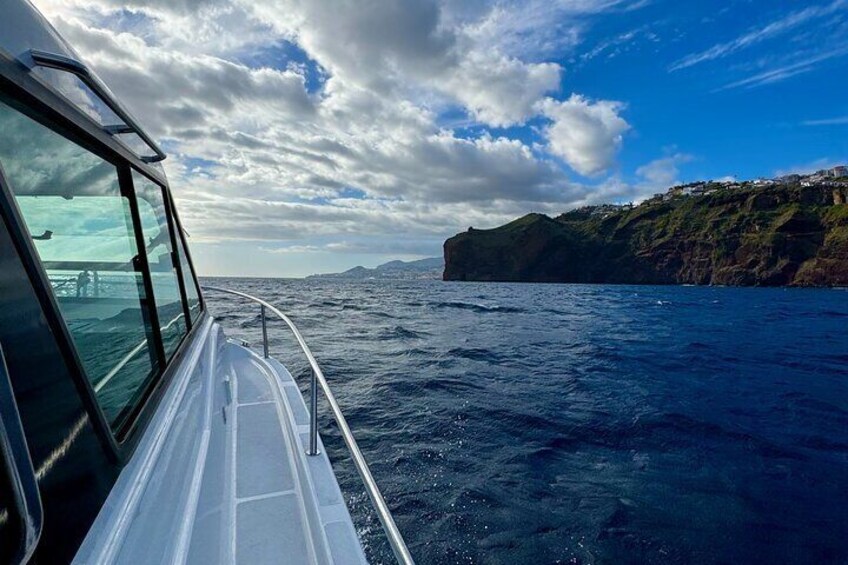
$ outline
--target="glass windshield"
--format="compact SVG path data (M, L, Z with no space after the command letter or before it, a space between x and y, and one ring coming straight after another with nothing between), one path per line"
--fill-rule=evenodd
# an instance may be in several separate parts
M158 366L155 355L142 278L136 267L138 251L134 233L129 198L121 191L115 166L0 102L0 162L48 277L62 315L72 337L88 379L107 418L116 429L120 428L145 391Z

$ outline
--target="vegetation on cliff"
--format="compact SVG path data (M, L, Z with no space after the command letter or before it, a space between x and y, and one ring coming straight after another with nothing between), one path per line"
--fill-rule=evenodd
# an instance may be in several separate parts
M726 188L716 187L705 194L682 197L658 196L635 207L588 207L551 218L541 214L530 214L498 228L487 230L470 229L445 241L445 280L599 283L733 285L770 286L848 286L848 185L823 184L810 186L788 184Z

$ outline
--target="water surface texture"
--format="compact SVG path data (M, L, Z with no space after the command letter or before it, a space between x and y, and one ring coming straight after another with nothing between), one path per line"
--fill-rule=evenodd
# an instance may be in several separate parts
M323 368L418 563L846 563L848 551L848 292L837 290L494 284L423 282L364 282L237 279L206 280L266 298L294 318ZM392 563L391 552L324 405L321 430L371 560ZM207 293L209 306L229 332L261 348L258 309L241 300ZM305 363L281 323L269 323L272 351L304 386L309 381Z

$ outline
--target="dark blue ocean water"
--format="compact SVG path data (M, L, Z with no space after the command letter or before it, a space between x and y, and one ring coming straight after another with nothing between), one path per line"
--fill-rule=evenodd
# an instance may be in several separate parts
M216 283L265 297L291 314L319 359L418 563L848 563L848 291L828 290L446 283L215 279ZM334 427L324 417L321 430L369 555L375 561L391 562L391 554ZM209 293L208 302L230 333L261 345L256 308ZM280 324L271 325L272 351L306 384L306 366Z

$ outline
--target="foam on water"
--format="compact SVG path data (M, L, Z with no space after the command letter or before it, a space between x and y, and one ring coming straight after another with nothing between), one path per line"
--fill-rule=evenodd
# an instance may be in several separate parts
M848 562L848 385L848 305L844 293L825 290L443 283L437 282L370 282L216 279L215 283L267 298L293 317L318 358L418 563L593 563ZM321 430L368 554L374 562L392 562L391 553L325 406ZM261 331L255 308L210 293L206 298L232 335L260 345ZM282 324L268 322L272 351L305 385L307 368Z

